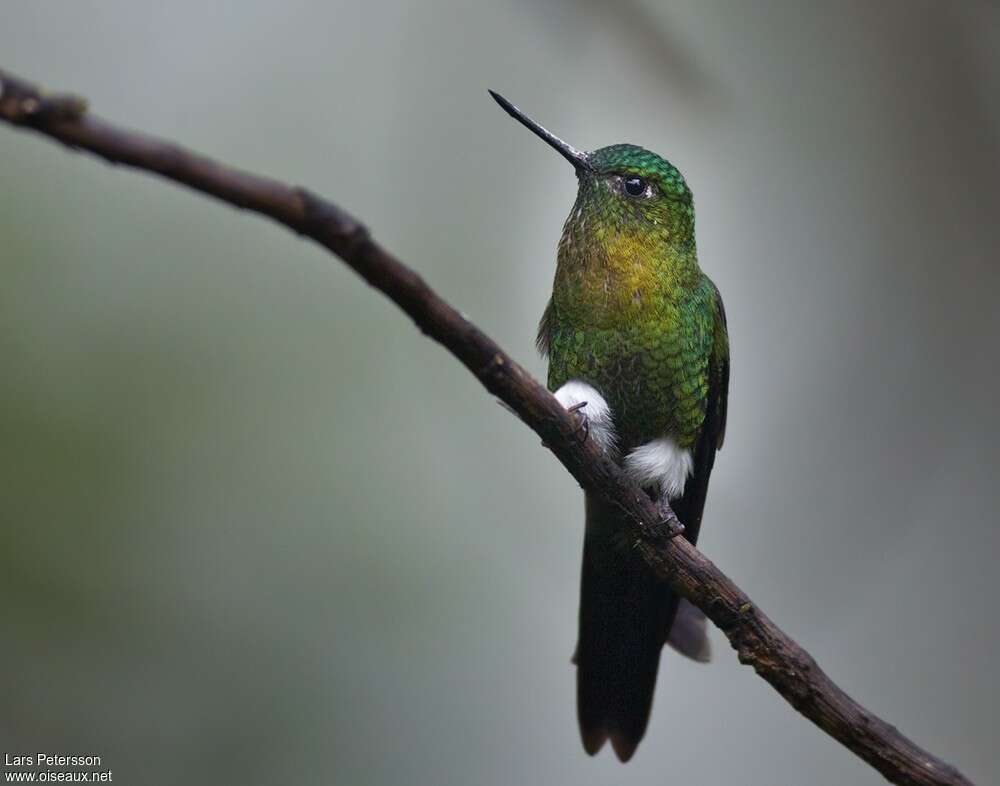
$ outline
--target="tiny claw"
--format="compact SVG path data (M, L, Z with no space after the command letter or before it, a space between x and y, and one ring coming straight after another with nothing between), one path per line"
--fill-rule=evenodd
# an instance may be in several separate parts
M573 433L581 443L586 442L589 436L589 419L584 409L587 405L588 401L582 401L567 407L567 411L576 414L579 420L579 424Z
M675 519L666 519L662 522L668 527L666 534L667 540L672 540L685 532L685 527L679 520Z
M671 540L683 534L686 528L677 517L670 506L668 499L664 496L657 501L657 510L661 517L661 523L667 527L666 538Z

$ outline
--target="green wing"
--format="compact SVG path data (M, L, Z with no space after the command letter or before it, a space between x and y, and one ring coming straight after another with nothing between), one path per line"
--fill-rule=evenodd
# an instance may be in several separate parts
M700 527L710 475L714 464L716 451L722 447L725 436L730 368L728 332L725 313L721 296L713 283L715 306L714 335L713 348L709 363L709 384L705 418L694 449L694 467L692 475L685 487L684 495L673 504L674 511L685 526L684 537L696 544Z

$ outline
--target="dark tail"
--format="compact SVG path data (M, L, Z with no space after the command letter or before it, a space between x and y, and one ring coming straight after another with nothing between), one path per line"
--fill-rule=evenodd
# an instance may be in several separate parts
M654 581L628 544L615 542L627 529L618 512L590 495L586 495L586 529L582 570L578 644L576 657L578 717L584 748L593 756L609 739L619 759L626 762L633 755L647 728L662 646L666 642L683 655L704 663L711 658L704 613L672 593L667 585ZM687 482L683 496L671 503L676 516L685 526L684 537L693 544L697 542L710 474L724 428L728 364L725 360L721 390L710 401L705 424L694 451L694 472Z
M630 551L612 540L624 530L623 523L615 521L616 511L587 495L587 520L582 571L578 645L575 660L577 667L577 709L584 749L593 756L609 739L618 758L624 762L631 758L647 727L661 652L677 610L678 599L667 586L648 577L648 571Z

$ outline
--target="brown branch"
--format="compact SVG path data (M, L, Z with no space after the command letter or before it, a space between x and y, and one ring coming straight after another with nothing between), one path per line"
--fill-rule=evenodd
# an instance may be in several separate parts
M564 410L557 400L494 342L435 293L422 278L374 242L363 225L335 205L299 187L231 168L171 143L140 133L124 130L87 113L85 101L72 96L48 96L32 85L0 70L0 120L44 134L72 148L92 152L109 161L158 174L230 204L265 215L326 247L404 310L424 333L443 345L536 433L582 486L625 512L629 522L628 541L657 576L701 609L726 634L742 663L752 665L794 708L896 784L971 784L954 768L926 752L847 695L821 670L812 657L769 619L736 584L683 538L669 539L669 524L660 521L649 497L626 479L616 464L598 451L592 442L578 439L576 417Z

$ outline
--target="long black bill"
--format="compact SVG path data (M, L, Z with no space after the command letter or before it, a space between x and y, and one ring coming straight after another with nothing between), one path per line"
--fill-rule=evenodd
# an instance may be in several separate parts
M578 171L591 169L586 153L571 146L528 117L519 109L502 96L493 90L488 90L490 94L507 113L530 130L555 149L575 167Z

